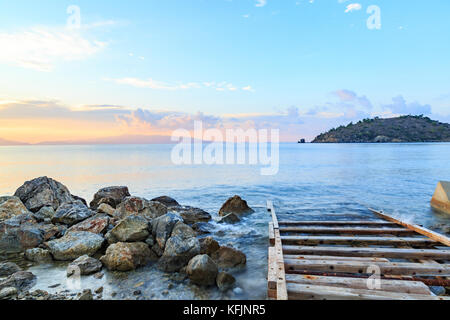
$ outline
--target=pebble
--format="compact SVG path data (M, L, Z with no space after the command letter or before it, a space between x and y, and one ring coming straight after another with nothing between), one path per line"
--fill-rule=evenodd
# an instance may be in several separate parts
M96 289L95 292L95 293L99 294L103 292L104 288L102 287L100 287Z
M241 288L237 287L238 288L233 289L233 293L237 295L241 295L243 292L243 290Z

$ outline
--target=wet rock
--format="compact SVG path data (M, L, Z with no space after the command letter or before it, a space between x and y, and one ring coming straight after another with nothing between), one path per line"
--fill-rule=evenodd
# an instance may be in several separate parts
M15 196L19 197L28 210L34 212L38 212L43 206L49 206L56 210L64 203L69 202L74 200L66 186L48 177L41 177L25 182L22 186L18 188L14 195Z
M100 294L103 293L104 288L102 287L100 287L96 289L95 292L96 294Z
M142 217L138 216L132 215L118 222L116 226L110 231L107 237L109 243L122 242L137 242L146 240L150 234L149 229L149 224L148 220Z
M213 229L214 231L214 227L212 224L204 222L197 222L192 225L193 230L198 234L201 235L206 234L210 234Z
M110 270L121 271L129 271L134 270L139 267L147 265L150 261L155 261L157 258L153 252L149 248L146 244L141 242L127 243L119 242L108 247L105 255L100 259L103 264Z
M210 286L215 284L218 272L218 268L214 261L207 255L197 255L189 261L188 266L187 264L186 272L191 282L197 284L197 285Z
M104 203L101 203L98 207L97 211L100 213L104 213L110 216L114 216L115 210L113 207L108 204Z
M23 214L28 214L30 213L19 198L14 196L10 197L6 196L4 197L0 197L0 221L8 220L9 219L15 216Z
M77 201L77 200L82 202L85 206L88 206L87 201L83 198L75 195L71 195L74 200Z
M254 210L250 208L245 200L241 199L242 198L236 195L233 197L228 199L222 206L219 212L219 215L222 216L232 213L239 215L250 213L254 212Z
M129 189L125 186L111 186L113 187L108 187L100 189L94 196L94 198L90 204L91 209L96 210L101 203L108 203L111 207L116 208L125 198L130 196ZM105 201L101 199L108 199Z
M19 271L21 271L21 269L19 266L12 262L4 262L0 263L0 277L6 277L11 275Z
M29 289L35 285L36 281L36 276L30 272L23 271L19 271L11 275L5 279L1 281L0 282L0 290L5 289L3 288L13 287L17 289L19 291L24 291Z
M45 244L49 249L55 260L68 261L76 259L81 256L86 255L92 256L94 254L101 248L105 240L101 235L95 234L90 232L80 231L75 231L65 234L62 238L50 241L45 243Z
M429 287L430 289L435 295L440 296L445 295L446 293L446 291L444 287L440 286L433 286Z
M82 221L94 215L94 212L87 207L82 201L76 200L77 201L68 202L61 205L56 212L52 220L53 223L59 223L69 225L73 225Z
M226 291L232 289L236 281L234 277L230 274L225 272L220 272L217 277L216 280L216 284L220 291Z
M145 242L150 248L154 246L155 244L155 240L154 240L152 235L150 235L145 241Z
M89 275L97 272L101 270L102 266L102 263L98 260L87 255L83 255L72 262L68 265L67 272L67 276L70 276L74 274L85 275Z
M43 234L40 227L32 216L28 214L22 214L1 222L0 223L0 251L11 252L21 252L27 249L39 246L44 240Z
M108 226L110 218L107 215L103 214L98 214L94 216L75 225L74 225L67 230L68 232L77 231L85 231L97 234L103 234L106 230Z
M33 214L33 216L36 220L41 222L44 221L51 221L53 218L55 214L55 210L52 208L54 207L46 206L44 207L43 207L37 212Z
M220 246L218 242L211 237L205 237L207 238L200 239L200 253L210 255L219 250Z
M171 234L173 229L178 222L183 220L179 216L173 213L169 213L152 220L152 234L160 248L164 250L166 243L167 239L169 238Z
M197 208L186 206L179 206L175 207L171 207L170 210L177 213L178 214L183 218L184 223L189 224L193 224L197 222L207 222L211 220L212 219L211 215L207 212L199 208Z
M235 214L233 212L222 217L219 223L223 223L234 224L239 222L242 220Z
M211 255L212 259L216 262L219 268L231 268L246 265L246 257L244 253L236 249L230 247L222 246L215 252Z
M96 273L92 276L97 279L102 279L104 275L102 272L97 272L99 273Z
M47 241L53 238L62 236L66 231L67 227L62 225L57 226L52 224L46 223L42 223L35 226L41 231L41 232L43 236L43 241Z
M180 206L180 204L174 199L170 197L166 196L163 196L152 199L151 201L154 201L162 203L164 205L169 208L172 207Z
M15 298L18 294L18 290L14 287L8 287L1 290L0 291L0 300L10 300Z
M51 255L49 251L41 248L32 248L34 249L29 249L25 251L25 257L27 260L39 263L47 263L52 261L53 260Z
M198 240L195 236L191 236L196 233L191 229L191 232L187 232L186 225L182 226L179 223L172 233L171 237L166 241L164 252L158 263L158 267L165 272L175 272L186 266L191 259L200 253L200 244Z
M85 301L92 300L93 300L93 295L91 290L89 289L85 289L87 290L82 290L84 291L80 294L79 295L77 300Z
M117 206L117 210L115 212L115 216L120 219L123 219L128 216L132 215L136 215L141 216L149 220L159 217L167 213L167 207L159 202L151 201L143 198L137 197L126 197L121 204Z
M172 231L171 236L171 237L176 236L178 236L186 238L196 237L196 234L194 230L189 226L180 221L178 221L175 225Z

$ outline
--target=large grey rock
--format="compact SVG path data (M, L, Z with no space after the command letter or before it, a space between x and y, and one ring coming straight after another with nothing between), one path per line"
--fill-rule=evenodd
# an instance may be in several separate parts
M172 207L176 207L181 205L174 199L170 197L166 196L162 196L153 199L150 201L154 201L159 202L163 204L167 207L169 208Z
M186 272L191 282L197 284L197 285L210 286L215 284L218 273L218 268L214 261L207 255L197 255L189 261L188 266L187 264Z
M102 188L94 195L94 199L91 201L90 206L95 211L101 203L106 203L114 208L122 202L125 198L130 196L129 189L125 186L112 186L110 187ZM107 199L103 201L102 199Z
M42 177L25 182L22 186L18 188L14 195L18 197L30 211L35 212L39 211L43 206L51 206L55 211L62 204L73 200L72 196L66 186L65 186L59 182L47 177Z
M112 217L115 213L115 209L111 206L110 205L105 203L102 203L98 206L97 211L100 213L104 213Z
M218 250L219 250L220 246L218 242L211 237L205 237L207 238L200 239L200 253L203 254L211 255Z
M171 235L173 229L178 222L183 220L179 216L173 213L169 213L152 220L152 234L157 243L162 250L164 250L167 240Z
M1 290L0 291L0 300L9 300L13 299L17 296L18 292L18 291L16 288L12 287L8 287Z
M241 220L238 216L238 215L234 213L230 213L222 217L219 223L223 223L234 224L240 222Z
M0 281L0 290L4 289L5 288L13 287L17 289L19 291L24 291L29 289L35 285L36 281L36 276L30 272L20 271L11 275L5 279Z
M0 278L9 276L19 271L21 271L21 269L19 266L12 262L3 262L1 263L0 264Z
M219 212L220 217L221 216L225 216L228 214L233 213L239 215L250 213L254 212L254 210L250 208L245 200L244 200L240 197L236 195L228 199L222 206Z
M108 248L105 255L101 257L101 261L109 270L116 271L129 271L134 270L139 267L147 265L149 262L157 260L157 258L153 252L149 248L147 244L140 242L128 243L124 243L121 242L110 245Z
M16 216L0 223L0 251L11 252L21 252L27 249L39 246L44 240L44 236L35 219L30 214L25 214Z
M75 200L77 201L68 202L61 205L56 212L52 219L52 223L59 223L69 225L73 225L86 219L96 214L91 210L80 200Z
M149 230L149 224L148 220L142 217L138 216L132 215L118 222L116 226L110 231L107 237L108 242L112 243L119 242L135 242L144 241L148 238L150 234Z
M45 263L50 262L53 260L51 255L49 251L45 249L39 248L32 248L34 249L29 249L25 251L25 257L27 260L39 263Z
M81 231L67 232L62 238L50 241L45 243L48 248L53 256L55 260L66 261L74 260L81 256L86 255L92 256L94 254L101 248L105 240L103 236L89 232Z
M0 197L0 221L8 220L9 219L15 216L23 214L31 214L22 202L18 197L13 196L11 197Z
M33 217L38 221L51 221L53 218L55 214L55 209L54 211L53 207L52 207L47 206L43 207L37 212L33 214Z
M158 263L158 267L165 272L175 272L186 266L191 259L200 253L200 244L198 240L195 236L195 232L189 227L180 222L179 222L173 230L170 238L166 242L164 252Z
M86 231L98 234L103 234L107 229L110 219L107 215L103 214L98 214L94 216L77 224L74 225L67 230L67 232L78 231Z
M226 291L232 289L236 281L234 277L230 274L225 272L220 272L217 276L216 280L216 284L220 291Z
M241 251L227 246L222 246L218 250L211 254L212 258L220 268L230 268L242 266L246 265L246 258L245 254Z
M212 218L210 214L202 209L188 206L178 206L174 207L170 207L170 211L175 212L180 215L183 219L184 223L189 224L193 224L199 222L207 222L211 220Z
M102 268L102 263L98 260L87 255L83 255L72 262L68 265L67 270L67 276L70 276L75 273L75 274L84 275L89 275L97 272L101 270Z
M137 197L126 197L117 207L115 212L115 216L120 219L123 219L131 215L136 215L141 216L149 220L159 217L167 213L167 207L159 202L151 201L143 198Z

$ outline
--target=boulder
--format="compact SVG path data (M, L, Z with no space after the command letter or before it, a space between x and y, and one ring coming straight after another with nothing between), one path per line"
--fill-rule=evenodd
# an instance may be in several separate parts
M216 262L219 268L231 268L246 265L246 257L244 253L236 249L230 247L222 246L216 251L211 255L212 259Z
M220 291L226 291L232 289L236 281L234 277L230 274L225 272L220 272L217 276L216 280L216 284Z
M51 221L53 218L55 214L55 209L54 211L53 207L45 206L46 207L42 207L38 212L34 213L33 212L33 217L38 221Z
M157 258L153 252L149 248L146 244L141 242L127 243L120 242L110 245L108 248L105 255L101 257L101 261L109 270L116 271L129 271L134 270L140 266L144 266L150 262L156 260Z
M208 234L210 234L213 229L215 229L215 228L212 224L205 222L199 222L195 223L191 226L195 232L199 235Z
M232 213L239 215L250 213L254 212L254 210L250 208L245 200L241 199L242 198L236 195L233 197L228 199L222 206L219 212L219 215L222 216Z
M56 211L61 204L72 201L74 200L66 186L48 177L42 177L26 182L16 190L14 196L18 196L29 211L38 212L43 206L50 206Z
M440 181L437 186L434 194L432 198L431 203L432 208L441 212L448 213L450 214L450 182L446 181Z
M67 232L62 238L50 241L45 243L48 248L53 256L55 260L66 261L74 260L81 256L86 255L92 256L94 254L101 248L105 240L101 235L96 234L89 232L81 231Z
M122 220L118 222L116 226L109 232L107 238L109 243L122 242L137 242L144 241L148 238L150 234L149 230L149 224L148 220L142 217L132 215L134 216L129 216Z
M67 276L70 276L75 273L75 274L82 275L89 275L95 273L96 273L102 269L102 263L98 260L87 255L83 255L72 262L68 265L67 270Z
M234 224L240 222L241 220L235 213L231 213L222 217L219 223L223 223Z
M110 216L114 216L115 210L112 206L106 203L102 203L98 206L97 211L100 213L104 213Z
M82 291L84 292L79 293L77 297L77 300L84 301L90 301L94 299L93 296L91 289L86 289Z
M53 223L59 223L69 225L73 225L86 219L94 215L94 212L84 205L80 200L75 200L77 201L68 202L61 205L56 212L52 220Z
M19 291L24 291L29 289L35 285L36 281L36 276L32 273L30 272L20 271L11 275L5 279L0 281L0 290L4 289L5 288L13 287L17 289Z
M19 198L14 196L10 197L0 197L0 221L8 220L9 219L15 216L23 214L28 214L30 213Z
M21 271L21 269L19 266L12 262L3 262L1 263L0 264L0 278L9 276L19 271Z
M14 287L8 287L1 290L0 291L0 300L10 300L15 298L18 294L18 290Z
M128 216L132 215L136 215L144 217L149 220L159 217L167 213L167 207L162 204L158 202L150 201L143 198L137 197L127 197L117 206L117 210L115 212L115 216L120 219L123 219Z
M220 246L218 242L211 237L205 237L207 238L200 239L200 253L203 254L211 255L218 250L219 250Z
M85 206L88 206L87 201L83 198L75 195L71 195L74 200L78 200L82 202Z
M186 269L186 273L192 283L199 285L206 286L210 286L215 284L218 273L218 268L215 263L208 255L204 254L205 255L198 255L191 259L188 264Z
M114 208L122 202L125 198L130 196L129 189L125 186L111 186L113 187L108 187L100 189L94 196L94 198L90 204L91 209L96 210L102 201L102 199L108 199L102 202L110 205Z
M177 213L178 214L183 218L184 223L189 224L193 224L197 222L207 222L211 220L212 219L211 215L207 212L201 209L188 206L178 206L176 207L171 207L170 210Z
M41 248L32 248L34 249L29 249L25 251L25 257L27 260L39 263L45 263L50 262L53 260L51 255L49 251Z
M158 266L160 269L166 272L174 272L178 271L182 268L194 257L200 253L200 244L197 238L195 238L195 232L189 227L179 222L176 227L174 227L171 237L166 241L164 252L159 261Z
M91 232L97 234L102 234L107 231L106 230L109 224L109 220L110 220L108 216L104 214L98 214L94 216L75 225L74 225L67 230L67 232L78 231L84 231Z
M179 216L173 213L169 213L152 220L152 234L157 243L162 250L164 250L167 240L171 235L173 229L178 222L183 220Z
M166 196L162 196L153 199L150 201L154 201L162 203L164 205L169 208L172 207L176 207L181 205L174 199L170 197Z
M27 249L37 247L44 241L44 237L42 231L34 218L28 214L23 214L1 222L0 223L0 251L11 252L21 252Z

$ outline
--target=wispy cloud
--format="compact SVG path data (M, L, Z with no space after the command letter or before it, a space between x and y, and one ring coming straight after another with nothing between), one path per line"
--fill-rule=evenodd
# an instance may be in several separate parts
M348 5L347 6L345 12L347 13L355 11L361 10L362 8L361 4L357 3L353 3Z
M256 0L256 2L255 6L258 7L263 7L267 4L267 0Z
M9 32L0 32L0 63L8 64L40 71L50 71L54 68L55 64L61 61L72 61L85 59L97 53L106 47L106 43L86 38L81 31L73 30L69 30L65 28L54 28L36 27L24 31L8 33Z

